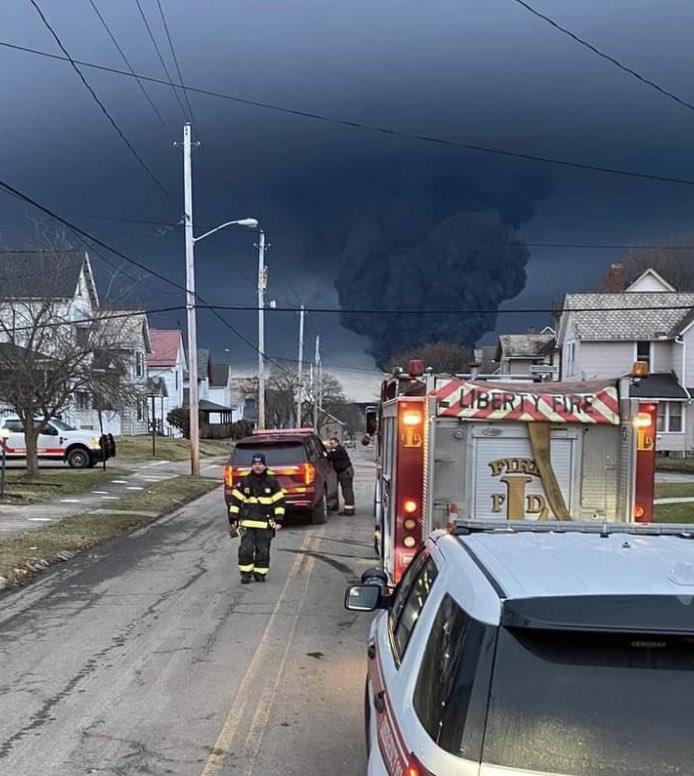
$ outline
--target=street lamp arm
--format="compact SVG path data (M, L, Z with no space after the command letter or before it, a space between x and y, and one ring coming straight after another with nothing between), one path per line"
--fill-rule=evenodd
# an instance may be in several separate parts
M258 228L258 223L257 219L251 218L244 218L246 219L235 220L226 222L198 236L193 238L193 244L209 236L214 233L233 225L239 225L250 228Z

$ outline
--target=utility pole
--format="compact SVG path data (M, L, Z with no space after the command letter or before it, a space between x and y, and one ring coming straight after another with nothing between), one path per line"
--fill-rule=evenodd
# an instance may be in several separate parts
M303 356L305 307L302 303L300 310L299 340L298 363L297 403L296 416L296 421L297 427L301 427L302 405L303 395L302 397L303 387Z
M320 382L320 374L321 370L320 363L320 336L316 336L315 353L315 386L313 395L314 401L314 429L318 432L319 416L319 405L320 401L319 397L319 393L321 389Z
M189 430L191 475L200 476L199 441L199 405L198 382L196 316L194 255L193 212L192 197L191 124L186 122L184 126L183 152L184 162L184 216L186 271L186 304L188 343L189 389Z
M264 256L265 252L265 232L261 229L259 234L258 253L258 365L258 429L265 428L265 375L264 371L265 363L264 299L267 282L267 273Z

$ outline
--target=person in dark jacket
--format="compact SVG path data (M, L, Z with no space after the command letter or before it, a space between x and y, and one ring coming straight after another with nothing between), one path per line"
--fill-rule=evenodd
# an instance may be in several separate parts
M355 501L353 488L354 470L351 461L347 452L338 439L334 437L329 440L330 449L327 455L335 470L342 492L344 503L344 511L340 514L349 515L355 515Z
M229 510L229 523L231 531L235 531L239 526L243 529L238 556L238 567L241 574L241 584L248 584L254 579L258 582L265 582L270 567L270 545L275 531L281 529L285 515L284 492L278 481L268 471L264 454L253 454L251 472L240 480L232 491L232 498Z

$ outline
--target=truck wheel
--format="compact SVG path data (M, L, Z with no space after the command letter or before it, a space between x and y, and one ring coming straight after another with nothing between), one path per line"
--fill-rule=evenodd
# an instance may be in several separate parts
M327 521L327 501L324 493L319 502L312 510L312 525L318 525L325 524Z
M88 467L90 462L90 456L88 451L84 448L80 447L76 447L71 449L67 454L66 461L71 468L83 469Z

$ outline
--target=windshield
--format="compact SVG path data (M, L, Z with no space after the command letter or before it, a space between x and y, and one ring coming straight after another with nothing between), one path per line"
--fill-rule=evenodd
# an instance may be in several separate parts
M307 458L304 446L300 443L262 445L243 447L236 446L232 454L232 465L236 467L243 466L251 466L253 454L262 453L266 456L266 462L269 467L287 465L297 465L305 462Z
M57 419L53 419L49 422L60 431L67 431L76 430L75 428Z
M493 678L488 721L484 743L484 762L522 770L586 776L680 776L694 773L694 737L689 714L694 690L694 637L516 630L512 632L502 627L500 631Z

